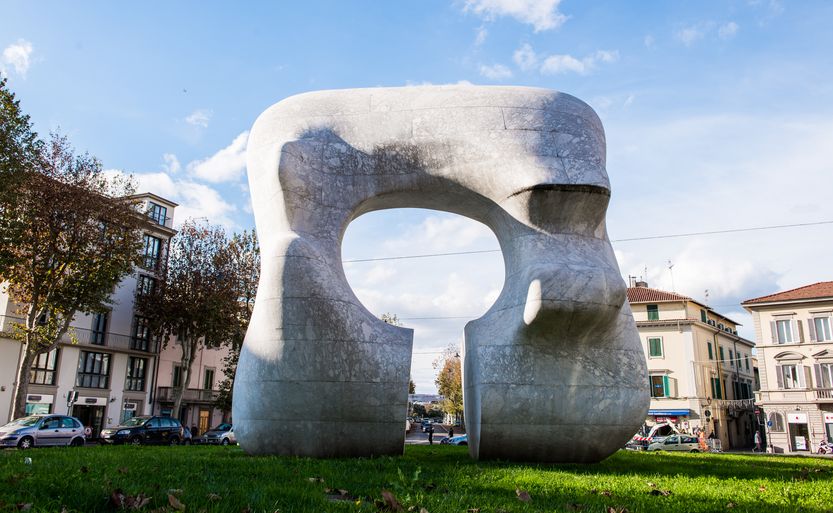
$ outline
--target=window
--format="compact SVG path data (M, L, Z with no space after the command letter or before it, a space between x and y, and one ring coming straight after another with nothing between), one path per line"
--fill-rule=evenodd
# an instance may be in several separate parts
M661 337L648 337L649 353L649 357L656 357L660 358L663 357L663 346Z
M659 320L659 316L658 305L649 305L651 304L647 305L647 310L648 320Z
M676 388L676 379L666 375L651 375L649 378L649 382L651 390L651 397L657 398L670 397L676 397L677 393Z
M785 365L776 366L777 377L778 383L778 387L782 389L791 389L804 388L803 377L803 366L795 364L787 364Z
M177 387L181 386L182 382L182 367L176 364L173 368L172 386Z
M701 309L700 312L701 321L704 323L707 323L708 319L708 317L706 311L703 309Z
M783 417L780 413L773 412L769 414L768 420L771 424L770 431L777 432L785 432L784 426Z
M164 226L166 222L167 216L167 208L153 202L149 202L148 216L154 221L159 224Z
M204 384L203 388L206 390L213 390L214 374L214 369L206 368L204 375Z
M158 268L161 245L161 240L146 233L144 236L143 265L146 269L153 270Z
M710 342L707 342L708 352L708 356L709 360L713 360L714 359L712 342L708 341Z
M94 314L91 335L90 343L94 345L104 345L107 328L108 316L108 312L98 313Z
M733 352L732 350L729 350L729 356L730 364L733 368L735 365L735 364Z
M745 358L745 367L747 371L750 370L750 359L749 355L746 355Z
M128 363L126 384L125 386L126 390L133 391L144 391L145 387L145 379L147 360L148 359L136 357L129 357Z
M722 399L723 395L722 384L720 378L716 377L712 377L711 379L712 397L718 399Z
M134 350L146 352L150 350L150 330L149 319L144 317L136 316L134 319L133 333L131 339L130 348Z
M721 345L719 348L719 353L720 361L722 364L725 360L724 355L724 349Z
M56 348L48 352L39 354L33 362L30 372L29 384L51 385L55 385L55 372L57 364L57 357L58 349Z
M831 336L830 319L829 317L817 317L810 320L808 324L810 331L810 339L817 341L829 341L833 340Z
M833 363L822 363L820 364L815 364L816 382L818 388L828 389L833 387Z
M793 321L788 319L783 320L778 320L771 322L774 328L773 333L773 341L779 344L791 343L795 342L793 331Z
M137 295L143 296L152 294L156 285L156 279L152 277L145 275L139 275L137 286Z
M76 382L76 386L88 388L108 388L110 354L86 351L82 351L79 360Z

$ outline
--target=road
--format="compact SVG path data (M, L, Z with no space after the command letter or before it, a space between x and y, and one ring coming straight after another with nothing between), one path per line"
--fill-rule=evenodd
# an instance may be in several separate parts
M428 434L422 432L420 424L414 424L411 430L411 432L406 435L406 444L427 445L428 443ZM434 426L435 431L433 438L434 444L439 444L440 440L448 436L447 427L438 424ZM455 436L464 434L464 433L459 426L454 428L454 432Z

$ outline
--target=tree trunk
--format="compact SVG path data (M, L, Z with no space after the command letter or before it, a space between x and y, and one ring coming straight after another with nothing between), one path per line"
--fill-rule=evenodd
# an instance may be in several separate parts
M180 341L182 348L182 358L180 362L182 370L181 380L179 386L174 388L174 403L172 417L179 418L184 392L187 388L190 381L192 367L196 350L196 343L187 339L184 341Z
M15 384L13 417L14 419L25 416L25 410L27 399L29 384L29 375L32 361L34 357L29 350L30 346L27 342L23 342L23 356L18 369L16 382Z

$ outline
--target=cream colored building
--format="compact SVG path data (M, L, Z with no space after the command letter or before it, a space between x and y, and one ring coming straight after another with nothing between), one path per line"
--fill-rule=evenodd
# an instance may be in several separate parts
M628 297L640 336L648 367L651 396L649 412L646 424L650 426L663 421L671 421L679 430L692 432L698 428L704 430L707 436L713 432L721 441L724 449L751 447L757 423L754 415L753 394L755 387L755 361L752 354L754 343L737 335L737 322L688 297L675 293L649 288L645 282L636 282L636 286L628 288Z
M33 365L27 397L27 413L71 413L92 429L94 437L103 428L113 426L135 415L158 413L164 409L171 384L175 378L172 360L177 359L178 349L175 343L164 348L149 335L147 320L136 314L134 307L135 298L154 285L166 256L169 240L176 233L172 222L175 203L150 193L133 196L139 203L139 207L149 218L143 233L143 264L117 286L113 294L114 304L108 313L76 316L71 325L77 340L73 345L68 335L56 350L40 356ZM214 424L222 418L222 413L209 405L208 398L216 397L218 384L222 380L221 363L228 350L214 350L198 355L199 370L195 365L191 386L196 389L186 391L186 399L193 399L179 418L188 425ZM12 323L21 321L17 308L7 294L0 293L0 425L7 423L12 413L12 397L22 345L10 336Z
M745 301L743 305L753 316L759 358L761 362L761 389L758 393L757 402L766 415L770 447L775 452L815 452L823 439L833 443L833 282L821 282Z

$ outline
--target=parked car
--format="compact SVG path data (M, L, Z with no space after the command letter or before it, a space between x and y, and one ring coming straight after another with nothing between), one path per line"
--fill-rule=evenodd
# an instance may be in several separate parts
M27 449L32 447L61 445L80 446L85 445L85 429L83 425L77 418L63 415L47 415L41 414L19 418L5 425L0 428L0 447L17 447L21 449Z
M422 432L428 432L429 428L433 423L431 420L427 419L422 421L421 428Z
M170 417L152 416L137 416L126 421L122 424L113 428L108 428L101 431L101 441L110 444L122 444L129 443L134 445L153 444L163 444L176 445L185 440L185 430L178 420Z
M686 435L674 435L666 437L663 441L658 442L654 442L649 445L647 449L649 451L673 451L696 452L700 452L701 448L697 437Z
M191 445L193 442L193 437L192 433L188 427L187 426L183 426L183 435L182 444L185 445Z
M456 436L454 437L448 438L446 443L450 445L460 445L467 446L467 435L465 434L463 435Z
M197 439L196 443L219 445L237 444L234 433L233 424L223 423L212 429L205 432L202 436Z

